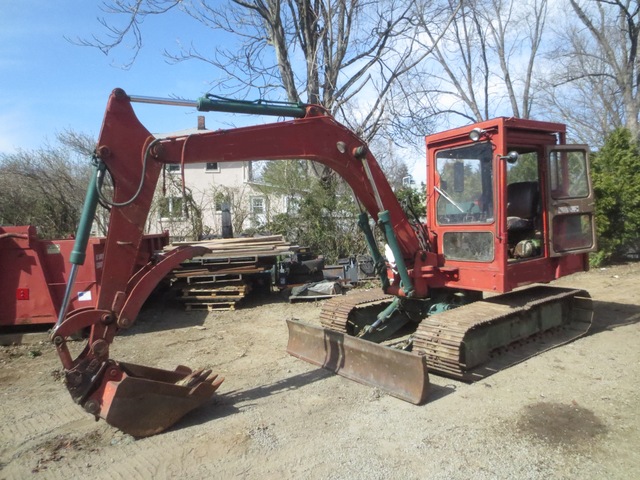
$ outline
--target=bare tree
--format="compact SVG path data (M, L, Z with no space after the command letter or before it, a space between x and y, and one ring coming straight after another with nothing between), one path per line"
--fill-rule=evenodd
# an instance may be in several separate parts
M626 126L637 139L640 135L640 96L638 90L640 78L640 55L638 51L640 30L640 4L634 0L591 0L587 1L569 0L577 19L563 29L561 41L554 55L563 66L549 83L550 103L567 117L571 123L577 126L576 135L584 141L600 144L607 133L620 126Z
M515 15L514 2L499 0L492 0L487 20L493 41L494 50L500 63L502 75L502 80L507 91L513 115L520 118L530 118L535 96L534 76L535 66L544 36L547 16L547 0L537 0L516 3L524 10ZM525 53L520 66L517 59L518 53Z
M58 135L59 145L46 145L36 150L21 150L12 154L0 154L0 223L18 225L34 225L38 227L40 235L50 238L61 238L75 233L91 171L88 153L93 151L95 143L89 136L67 131Z
M221 35L227 34L230 41L222 45L199 45L189 41L176 49L166 48L164 53L170 61L179 62L190 60L204 61L214 67L215 77L211 84L213 90L246 97L253 95L281 98L283 93L288 101L320 104L336 115L367 140L377 133L379 120L384 113L390 89L417 62L413 50L415 46L414 0L385 0L374 2L358 0L230 0L226 2L165 0L111 0L101 5L109 17L99 19L107 34L79 41L84 45L95 46L107 54L127 40L133 40L133 54L128 64L132 64L143 44L143 22L150 17L170 13L185 14ZM354 105L363 114L353 115Z
M187 42L172 48L167 46L163 53L171 62L198 61L211 65L214 78L210 87L215 92L244 98L253 96L322 105L368 143L378 136L391 137L395 123L387 121L394 95L393 90L430 51L419 43L418 14L422 15L421 24L445 21L444 32L457 8L452 6L449 17L441 15L441 0L384 0L373 2L365 0L232 0L225 1L131 0L111 0L103 2L103 8L110 18L99 20L106 29L106 35L93 37L80 43L100 48L106 55L127 40L133 40L132 63L142 46L144 21L158 15L175 14L187 15L212 31L217 37L226 39L216 45ZM333 177L335 173L311 163L310 172L321 178Z
M210 227L204 224L204 210L210 206L206 194L192 189L183 185L177 176L165 175L155 192L147 221L147 229L153 231L170 230L172 240L198 240L210 233Z
M462 3L461 7L454 1L449 4L448 14L460 8L450 29L443 32L437 28L438 23L423 15L418 16L419 25L423 33L424 45L433 51L433 55L427 58L413 74L409 82L403 82L402 93L420 114L412 114L413 124L427 126L436 117L447 119L458 117L472 122L484 120L499 114L529 118L535 103L536 88L535 67L539 55L547 18L547 0L529 0L517 3L509 0L471 0ZM425 82L424 78L431 78L431 82Z

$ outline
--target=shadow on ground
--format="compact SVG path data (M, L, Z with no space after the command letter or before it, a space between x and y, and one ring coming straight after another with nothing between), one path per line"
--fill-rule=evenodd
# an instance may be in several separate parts
M592 326L589 334L593 335L607 330L611 330L621 326L633 324L640 322L640 305L630 304L625 304L613 302L606 302L593 300L594 313L594 317Z
M186 416L174 429L177 430L219 419L238 412L240 409L237 405L247 402L253 402L260 399L292 391L326 379L335 374L325 369L318 368L309 372L302 373L271 383L243 390L237 390L214 396L211 402ZM427 401L422 405L427 405L443 398L456 391L456 386L451 384L444 386L430 384Z
M210 312L203 310L185 311L184 304L174 297L163 295L154 295L145 303L133 327L125 331L121 331L120 335L133 335L137 333L146 333L203 326ZM245 298L237 305L237 309L247 309L269 305L287 303L286 299L276 293L269 295L258 293L252 293Z

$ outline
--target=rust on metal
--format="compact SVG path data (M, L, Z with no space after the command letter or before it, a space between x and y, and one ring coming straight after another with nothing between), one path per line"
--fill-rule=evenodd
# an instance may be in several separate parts
M385 294L379 290L371 290L369 291L359 292L344 296L335 297L326 301L323 305L320 315L320 319L322 326L328 329L344 333L353 333L348 331L348 324L350 320L350 315L358 309L378 305L390 303L395 296Z
M592 322L593 310L590 295L585 290L539 286L490 298L437 314L422 320L414 335L413 350L426 356L429 370L447 376L467 381L477 380L506 367L513 365L542 352L567 343L586 334ZM526 319L533 325L529 336L516 329L503 344L493 344L483 352L474 351L472 337L490 336L491 331L502 327L506 329L511 327L510 321L522 324ZM545 329L541 324L545 322L544 316L554 307L559 309L556 326Z
M393 396L414 404L420 404L426 401L429 388L428 372L424 356L386 347L338 332L313 326L294 320L287 320L289 335L287 352L296 357L363 384L379 388Z
M133 364L118 362L108 370L109 374L102 383L100 388L85 404L85 408L89 403L100 400L100 411L95 413L113 426L135 437L144 437L156 434L169 428L189 412L209 401L224 379L211 374L211 370L203 371L195 371L183 366L177 367L175 371L164 370Z
M425 356L429 371L435 373L465 381L475 381L547 350L567 343L585 334L592 322L593 310L589 294L584 290L545 286L537 286L486 299L430 316L421 321L412 338L412 352ZM393 297L377 291L369 291L343 297L337 297L325 302L320 316L323 327L345 334L352 334L350 324L356 310L390 302ZM533 325L526 336L516 327L503 338L493 333L498 329L509 329L510 323L528 321ZM559 308L557 323L553 328L544 328L545 320L537 317L553 314L548 309ZM490 337L485 343L488 347L481 352L473 339L483 336Z

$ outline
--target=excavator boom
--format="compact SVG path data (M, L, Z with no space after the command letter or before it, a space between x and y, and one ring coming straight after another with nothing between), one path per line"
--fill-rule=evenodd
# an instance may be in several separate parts
M420 241L397 201L379 166L361 139L336 122L322 107L230 101L209 96L196 103L201 110L295 116L295 120L235 129L156 138L138 121L131 104L132 100L148 103L165 103L191 106L191 102L152 99L148 97L129 97L123 90L115 89L109 99L94 159L95 173L89 186L71 261L74 269L83 262L89 230L99 202L111 208L105 248L101 290L95 308L66 312L73 290L73 274L69 282L59 319L51 335L65 369L66 382L73 399L90 413L135 436L155 434L169 427L189 411L205 403L223 382L210 372L193 371L181 366L172 372L115 361L109 357L109 348L117 332L131 327L144 301L161 279L184 260L203 253L202 247L182 247L160 255L138 272L133 271L158 178L165 164L181 164L212 161L223 162L259 160L306 159L323 163L339 173L353 189L363 207L375 219L383 215L393 235L398 258L405 257L409 260L420 251ZM74 359L67 344L68 337L86 328L91 328L86 348ZM364 377L366 366L362 362L358 367L343 365L339 373ZM104 177L110 174L114 191L109 199L103 192ZM390 291L402 294L403 286L387 284ZM422 390L426 390L427 376L423 365L422 372ZM362 346L363 342L345 338L344 343ZM411 393L417 402L425 395ZM333 339L339 334L327 333Z

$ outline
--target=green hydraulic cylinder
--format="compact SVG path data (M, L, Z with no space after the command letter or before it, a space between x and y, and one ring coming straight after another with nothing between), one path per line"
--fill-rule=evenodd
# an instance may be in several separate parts
M404 261L403 255L396 238L395 233L391 224L390 215L387 209L379 213L378 218L384 229L387 242L393 254L398 272L401 279L401 285L407 297L410 297L413 292L413 285Z
M384 259L379 250L372 231L369 224L369 218L366 212L361 212L358 221L358 225L365 237L365 240L369 251L373 259L382 284L383 292L389 287L389 280L387 276Z
M97 187L98 177L103 175L106 168L105 164L101 162L95 167L95 173L92 177L89 184L77 230L73 249L70 255L70 262L74 265L83 265L86 257L86 249L90 236L92 224L94 219L98 203L98 191Z
M228 99L212 95L208 95L197 99L197 110L204 112L215 111L235 113L241 113L257 115L265 115L301 118L306 117L306 104L298 103L267 101L263 100L248 101Z
M220 112L289 117L301 118L305 117L308 105L303 103L284 102L264 100L260 99L253 101L230 99L212 94L208 94L196 100L176 99L130 95L128 97L132 102L154 104L193 107L202 112L211 112L215 111Z
M92 176L89 184L76 234L74 245L70 257L71 268L66 287L65 294L60 309L57 321L54 327L52 337L63 320L70 302L71 294L77 272L78 267L84 264L86 257L86 250L90 234L98 203L98 177L104 174L106 167L105 163L100 162L96 165L95 172Z

